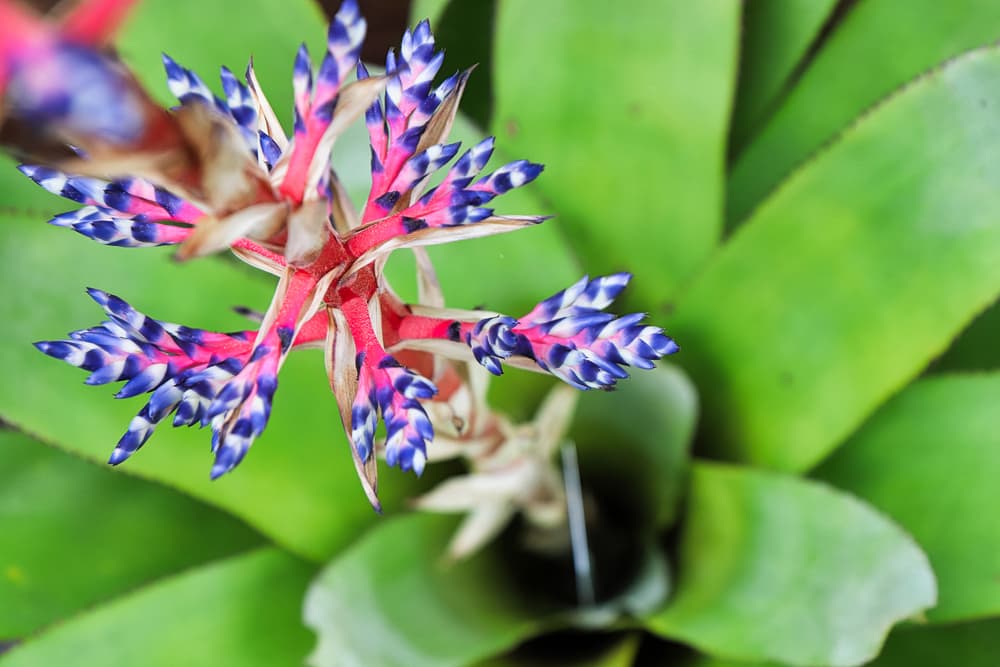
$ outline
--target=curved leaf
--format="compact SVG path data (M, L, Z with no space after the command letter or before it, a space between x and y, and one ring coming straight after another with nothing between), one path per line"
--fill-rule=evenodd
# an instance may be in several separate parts
M725 128L735 69L739 2L692 3L681 0L644 0L617 7L598 0L506 0L498 4L494 83L496 103L493 128L506 150L546 163L547 170L536 186L550 201L571 246L581 255L588 270L597 273L629 269L641 274L633 294L645 308L657 311L715 246L720 236Z
M863 503L823 485L774 474L714 464L695 465L681 545L681 560L675 598L665 609L647 620L651 630L669 638L689 643L710 655L737 660L773 660L790 665L857 666L874 657L892 624L915 615L935 602L935 581L925 556L905 533Z
M908 388L882 408L865 426L816 471L815 475L869 501L901 524L925 548L939 580L940 602L927 616L933 621L952 621L1000 614L1000 532L993 509L1000 505L1000 438L995 417L1000 400L1000 374L979 376L944 377L921 381Z
M108 667L177 667L217 667L222 664L248 667L301 664L308 647L308 632L300 625L300 602L310 568L298 560L275 549L264 549L187 572L96 608L31 639L0 658L1 667L51 667L55 665L82 665Z
M516 583L508 578L496 551L487 550L467 561L451 564L442 561L455 521L435 516L414 515L385 522L348 550L333 560L313 583L305 600L305 622L319 634L319 643L309 661L314 667L369 665L388 667L442 667L466 665L509 648L540 630L551 612L542 606L525 601L516 590Z
M745 4L743 24L739 80L732 122L731 152L738 152L779 100L784 87L789 85L795 70L803 65L802 61L821 28L837 4L837 0L795 0L778 3L768 0L750 0Z
M260 537L230 517L165 488L104 470L40 443L16 431L0 429L0 527L0 638L21 637L87 606L122 593L148 581L209 560L237 553L260 543Z
M921 370L972 317L1000 294L1000 189L1000 163L995 159L1000 147L1000 52L990 47L963 56L894 97L845 134L839 142L785 184L714 259L680 303L670 333L687 345L677 360L688 366L703 395L709 443L727 455L787 470L802 470L814 464L846 437L879 404Z
M586 392L580 397L572 430L573 436L579 448L581 465L590 484L602 479L613 484L612 494L631 507L630 517L640 525L661 528L673 522L687 480L689 452L697 420L698 398L691 383L679 368L668 364L652 372L638 371L613 392Z
M735 163L728 183L727 222L732 224L743 219L789 172L874 103L917 75L951 57L1000 38L1000 5L992 0L959 0L945 3L934 0L869 0L852 7L800 79L763 128Z

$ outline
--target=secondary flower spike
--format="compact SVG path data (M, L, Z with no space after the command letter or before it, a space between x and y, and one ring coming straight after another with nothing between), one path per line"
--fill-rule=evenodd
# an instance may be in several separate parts
M130 72L105 49L135 0L79 0L57 21L47 20L16 0L0 0L0 130L0 141L22 154L37 155L60 161L71 161L75 154L60 141L85 150L96 163L105 163L144 152L174 162L171 152L181 156L186 148L182 133L170 115L153 102Z
M461 71L432 84L443 61L426 20L404 34L400 50L388 52L385 76L371 76L357 60L366 26L353 0L344 0L329 29L327 49L317 70L303 45L294 61L294 127L287 137L257 82L251 62L244 82L223 68L224 98L216 97L197 75L164 56L169 87L181 103L172 113L215 128L198 146L200 162L215 166L200 186L203 197L190 197L139 176L109 181L64 173L45 166L21 166L21 170L44 188L83 205L50 221L103 244L124 247L175 245L180 259L230 248L241 260L278 277L275 294L256 331L215 333L155 320L105 291L89 290L108 318L103 324L71 333L66 340L37 343L42 352L89 371L88 384L126 382L116 397L150 394L113 451L110 462L117 465L135 453L171 414L174 426L196 424L212 428L213 479L235 468L267 425L282 366L289 353L302 348L324 348L328 372L357 470L370 501L377 506L375 458L380 445L389 464L421 473L434 435L431 407L442 397L432 380L436 354L479 363L497 375L505 364L549 372L579 389L610 388L627 375L625 367L648 368L678 347L658 328L642 324L643 314L620 317L604 312L627 284L629 274L583 279L518 318L482 311L458 311L400 301L381 272L389 252L513 231L543 222L544 217L496 215L491 200L540 176L542 165L520 160L487 170L494 148L491 137L462 152L458 144L445 142L469 73ZM362 212L354 210L329 162L333 142L351 121L363 115L370 135L372 185ZM384 444L375 441L379 419L385 424ZM442 170L439 185L425 190L428 180Z

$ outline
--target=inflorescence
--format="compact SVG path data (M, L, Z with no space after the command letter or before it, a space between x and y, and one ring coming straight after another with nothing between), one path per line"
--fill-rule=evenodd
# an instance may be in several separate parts
M304 45L294 61L294 128L287 137L256 80L251 62L244 81L222 69L223 98L216 97L197 75L164 56L169 87L181 103L168 117L187 148L187 162L164 169L162 159L126 178L104 179L41 166L22 166L20 170L44 188L83 205L50 221L102 244L124 247L178 246L179 259L230 249L242 260L279 278L275 295L257 330L216 333L155 320L105 291L89 290L108 318L101 325L73 332L65 340L37 343L42 352L89 371L88 384L125 383L115 397L150 396L110 455L112 465L129 459L170 415L175 426L196 424L212 428L213 479L235 468L267 425L282 363L293 350L320 346L326 351L327 368L361 480L375 504L376 429L380 417L385 426L384 454L388 464L421 473L435 432L426 405L443 398L428 373L435 355L477 362L498 376L506 363L548 372L578 389L608 389L627 376L626 367L646 368L679 348L659 328L643 324L642 313L618 317L605 311L630 281L627 273L580 280L518 318L482 311L459 311L403 302L388 285L381 269L391 251L514 231L544 221L544 217L496 215L491 200L538 177L543 166L520 159L484 174L495 147L490 137L461 153L458 143L444 143L470 71L459 72L433 85L443 60L426 20L404 34L399 52L389 51L385 75L371 75L358 60L366 25L353 0L345 0L329 28L327 50L317 71ZM370 138L372 186L362 212L354 210L329 163L334 138L363 113ZM425 189L431 177L451 163L437 186ZM85 166L92 157L81 153L75 164Z

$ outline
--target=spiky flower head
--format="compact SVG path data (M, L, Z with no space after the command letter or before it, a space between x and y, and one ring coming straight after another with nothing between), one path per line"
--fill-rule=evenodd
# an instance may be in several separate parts
M111 464L122 463L145 443L157 425L173 414L173 425L198 424L212 428L213 479L235 468L267 425L281 367L292 350L321 346L361 482L376 507L375 436L379 419L385 424L384 453L389 464L422 472L435 431L428 410L439 390L415 368L433 368L435 354L477 361L497 375L505 363L549 372L579 389L610 388L627 375L625 367L645 368L678 348L658 328L641 324L642 315L617 316L604 312L629 281L627 273L580 281L544 301L520 319L483 311L459 311L402 302L388 285L381 271L389 252L512 231L544 221L542 216L498 216L490 206L494 198L537 178L543 167L521 159L484 173L494 149L491 137L462 152L458 143L445 143L469 72L458 72L434 84L443 59L426 20L404 34L400 50L388 52L385 75L371 75L358 59L366 27L354 0L345 0L330 25L326 51L317 70L303 45L294 63L294 124L290 136L283 130L249 66L244 81L222 69L223 98L215 96L197 75L165 56L168 85L181 104L168 114L188 150L186 160L138 162L137 174L105 180L41 166L22 165L22 171L43 187L83 205L50 221L100 243L123 247L177 245L181 260L229 248L241 260L278 277L275 294L256 331L215 333L163 322L140 313L118 297L93 289L91 294L109 318L99 326L71 333L68 340L39 343L41 351L91 372L88 383L126 382L118 396L150 395L111 455ZM362 212L354 210L330 164L331 147L344 128L363 113L370 137L372 185ZM89 171L113 171L118 163L81 156L77 163L90 165ZM428 179L443 171L439 184L427 190Z

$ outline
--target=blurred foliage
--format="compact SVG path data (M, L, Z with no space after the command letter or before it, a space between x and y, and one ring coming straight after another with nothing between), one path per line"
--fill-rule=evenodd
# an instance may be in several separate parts
M1000 536L993 513L982 511L1000 504L1000 486L994 483L1000 476L1000 434L995 427L993 407L1000 401L1000 377L994 374L942 377L916 382L890 401L856 434L815 471L814 475L858 496L899 522L925 548L939 582L939 604L927 612L929 620L950 622L980 618L1000 614Z
M0 311L0 417L10 428L0 432L0 647L17 640L0 666L262 665L568 665L607 667L645 664L710 667L995 665L1000 649L1000 529L994 519L1000 451L995 419L1000 383L996 370L1000 287L1000 50L1000 5L990 0L726 1L639 0L620 7L596 0L415 0L414 18L432 17L451 72L479 62L453 135L467 143L491 132L499 139L494 165L522 156L547 164L538 183L505 199L502 212L555 214L558 218L529 231L433 251L449 304L520 312L585 272L632 271L631 305L649 311L683 346L676 363L625 381L616 393L583 395L575 425L600 599L590 608L576 604L571 557L517 521L485 551L458 565L442 560L455 520L409 514L404 502L433 483L386 469L380 486L388 517L376 517L360 492L318 353L293 355L283 371L272 422L237 473L209 484L205 433L165 428L123 469L99 468L138 405L117 402L29 347L92 322L98 311L82 292L88 284L117 293L158 318L227 331L243 325L227 307L266 305L272 281L220 257L177 266L165 251L104 248L42 223L65 205L0 163L0 270L8 287ZM163 50L207 78L220 63L241 72L249 55L282 120L291 117L291 58L301 39L318 47L326 32L320 7L312 2L143 0L116 44L123 58L163 103L170 103L158 60ZM551 380L512 372L493 383L493 399L517 417L531 415ZM360 126L337 142L335 164L354 200L367 191L367 137ZM388 268L403 295L415 294L411 259L401 255ZM435 464L428 478L455 470Z
M261 538L239 522L221 512L156 485L94 466L12 430L0 430L0 526L0 601L0 637L15 638L154 579L173 574L189 567L260 546ZM53 536L59 536L61 548L51 542ZM72 545L72 557L68 557L66 547Z

